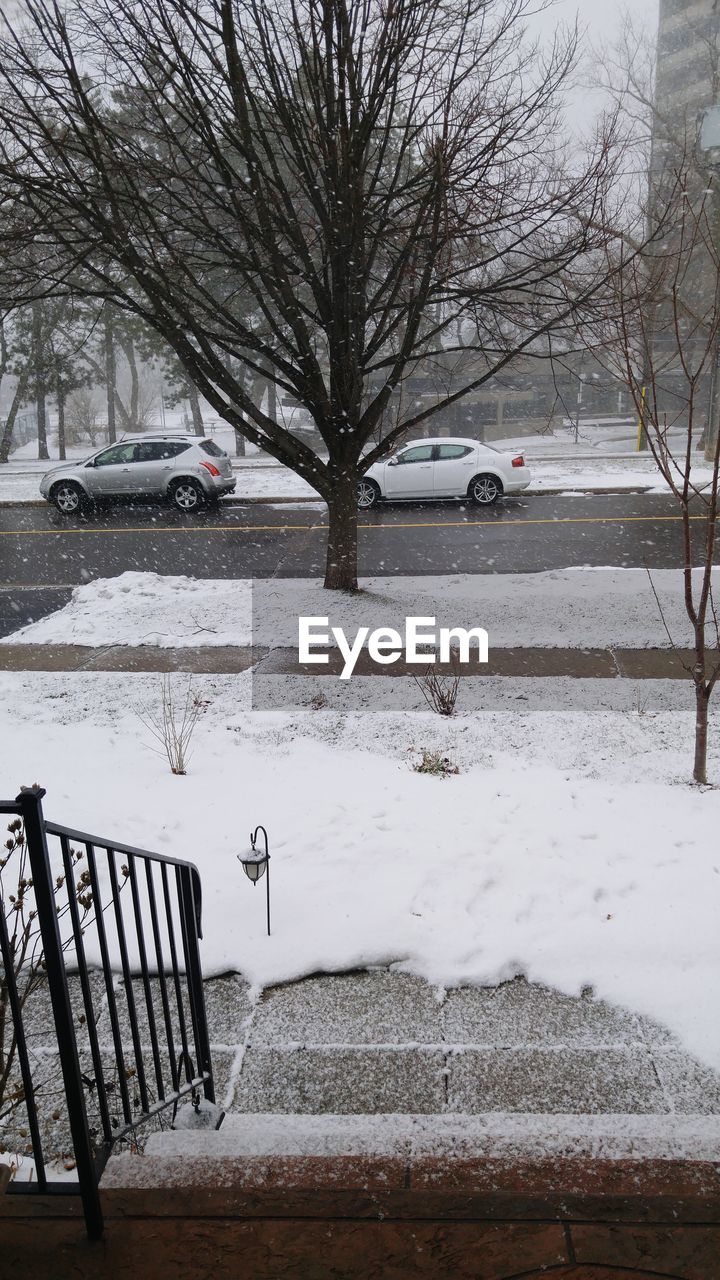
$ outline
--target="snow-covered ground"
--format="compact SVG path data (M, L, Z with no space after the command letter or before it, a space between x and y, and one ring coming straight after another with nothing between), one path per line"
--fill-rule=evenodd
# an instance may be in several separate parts
M387 964L425 977L438 986L466 983L494 984L519 973L571 994L591 985L597 996L653 1017L675 1031L691 1052L720 1068L720 1025L717 1015L720 791L689 788L693 721L691 692L684 684L650 683L634 711L629 681L491 680L479 711L447 723L425 711L364 711L293 706L292 681L283 711L250 711L250 675L195 678L194 688L209 704L197 729L187 777L172 776L134 710L159 698L159 676L23 673L0 675L0 768L6 794L36 780L48 788L46 811L54 820L195 861L203 874L204 962L207 972L239 971L255 984L266 985L317 972ZM235 858L258 821L268 826L273 864L273 937L264 936L263 895L251 888ZM441 750L460 766L460 775L442 780L412 770L421 749ZM719 776L717 719L712 728L711 775Z
M39 643L91 645L151 645L159 647L277 645L298 646L298 617L330 617L330 626L344 627L350 639L359 626L404 628L406 617L436 617L438 626L486 628L491 649L518 646L668 648L668 631L678 647L690 646L692 635L683 603L681 570L653 570L652 583L645 569L580 568L537 573L368 578L361 581L362 591L355 595L324 592L320 579L210 580L127 571L115 578L97 579L75 589L69 603L62 609L5 637L0 644Z

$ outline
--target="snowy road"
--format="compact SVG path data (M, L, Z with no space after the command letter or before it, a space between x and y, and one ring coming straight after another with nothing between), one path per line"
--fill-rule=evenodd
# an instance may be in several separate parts
M326 509L320 504L282 506L234 504L190 518L151 504L104 509L84 520L64 518L51 508L0 509L0 584L73 585L98 576L110 576L130 568L207 577L315 576L322 567L327 527ZM458 503L407 504L362 514L360 540L361 573L529 572L580 565L677 567L680 544L676 505L669 495L614 495L538 496L509 499L485 511Z
M62 519L52 508L0 509L0 634L5 634L66 603L72 586L132 569L205 578L315 577L322 573L327 532L325 509L319 505L227 507L191 520L150 504L133 508L110 509L86 521ZM537 497L509 500L487 511L471 510L458 503L407 505L362 515L360 538L360 568L362 575L527 572L582 566L674 568L680 565L680 526L673 500L667 495L614 495Z

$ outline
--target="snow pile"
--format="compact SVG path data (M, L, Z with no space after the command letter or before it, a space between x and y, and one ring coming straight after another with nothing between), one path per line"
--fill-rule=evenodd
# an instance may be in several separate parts
M406 617L436 617L438 626L486 628L491 647L591 647L668 648L670 643L645 569L564 569L543 573L369 578L362 581L363 591L355 595L325 592L319 579L229 580L197 579L131 571L76 588L67 607L7 636L0 643L46 643L97 646L142 644L163 647L265 645L297 646L299 616L327 616L350 635L359 625L404 627ZM668 627L677 646L691 646L693 637L684 609L681 571L655 570L651 577Z
M467 983L495 984L519 973L574 996L590 985L598 997L650 1016L672 1028L691 1052L720 1067L720 1025L717 1016L720 791L701 792L678 784L690 766L691 710L631 718L586 708L533 712L524 702L508 708L506 723L517 722L514 742L503 732L503 718L486 712L448 727L427 713L347 714L323 711L248 713L243 707L247 676L202 682L202 696L211 702L196 732L188 777L173 777L130 708L156 694L159 678L82 675L1 677L0 764L6 795L36 779L48 788L46 811L53 820L197 862L203 878L204 962L207 973L236 970L260 987L317 972L386 964L426 978L439 986ZM264 884L253 890L235 859L258 821L268 826L272 859L273 936L264 935ZM469 740L459 776L443 780L415 773L411 767L421 748L449 740ZM562 740L586 742L586 770L573 765L570 747L562 768L549 763ZM666 773L667 758L678 768L672 782L646 780ZM517 708L538 719L524 736ZM32 723L18 714L34 694Z
M161 647L248 645L252 643L251 624L251 583L247 580L210 580L128 571L114 578L96 579L74 590L71 601L65 608L4 638L0 643L16 642L74 644L101 647L111 645L141 645Z

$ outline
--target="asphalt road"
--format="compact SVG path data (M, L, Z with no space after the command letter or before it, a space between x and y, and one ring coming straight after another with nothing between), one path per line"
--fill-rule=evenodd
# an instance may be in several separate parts
M323 570L328 525L322 506L234 504L190 518L154 505L108 508L87 518L64 519L52 508L0 508L0 635L63 605L74 585L130 569L213 578L318 576ZM381 509L361 515L359 558L361 575L528 572L575 566L677 567L681 562L680 521L671 495L537 496L509 499L486 511L457 503L409 504Z

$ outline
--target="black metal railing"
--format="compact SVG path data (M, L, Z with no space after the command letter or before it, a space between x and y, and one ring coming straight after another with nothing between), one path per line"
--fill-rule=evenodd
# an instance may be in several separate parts
M215 1101L198 940L201 936L201 884L195 865L96 837L43 819L41 787L23 789L14 802L0 802L0 814L15 820L0 861L0 950L3 972L1 1019L5 1018L4 1040L0 1037L0 1082L5 1063L6 1112L0 1134L5 1143L21 1133L33 1179L10 1182L12 1192L77 1193L81 1195L89 1236L99 1238L103 1224L98 1181L113 1146L187 1096ZM76 1180L53 1180L48 1143L65 1143L70 1139ZM17 1116L22 1108L26 1119L19 1128ZM15 1104L8 1120L8 1094ZM11 1058L17 1082L12 1084Z

